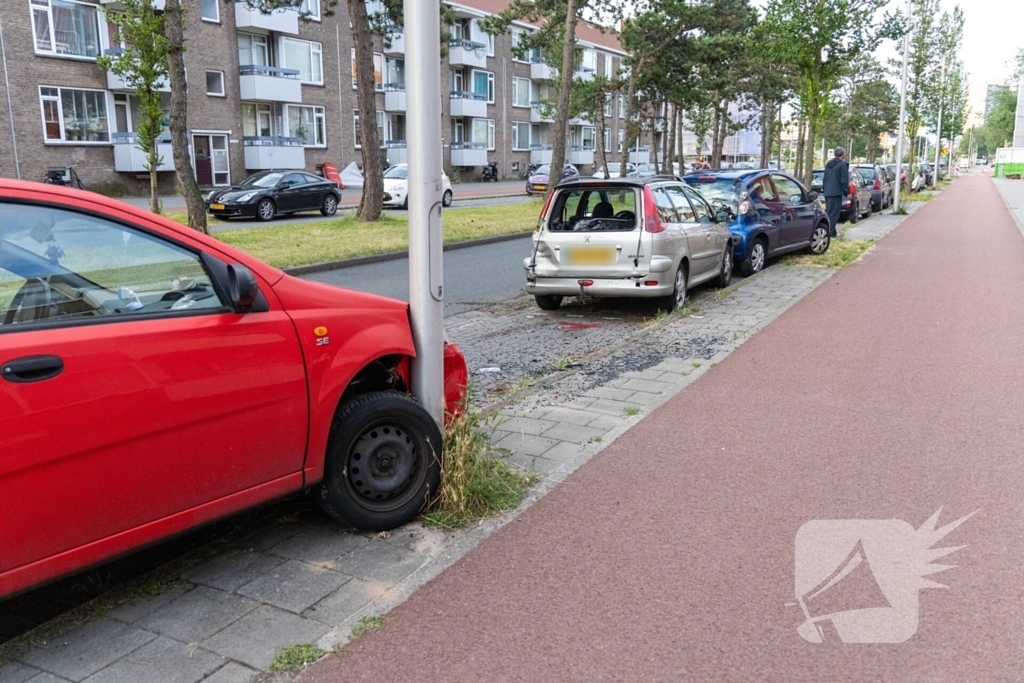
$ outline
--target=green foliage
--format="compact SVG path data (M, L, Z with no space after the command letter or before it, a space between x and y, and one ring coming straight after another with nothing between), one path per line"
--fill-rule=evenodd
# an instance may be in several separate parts
M357 638L367 632L379 630L383 624L383 618L380 616L365 616L360 618L358 622L353 628L351 634L353 639Z
M273 673L285 672L314 663L326 655L325 651L313 644L302 644L279 649L269 669Z

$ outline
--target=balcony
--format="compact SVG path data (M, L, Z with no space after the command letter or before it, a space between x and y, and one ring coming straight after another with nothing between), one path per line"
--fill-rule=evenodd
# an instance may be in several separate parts
M100 4L104 6L107 9L117 11L123 11L124 9L123 4L117 0L100 0ZM165 11L165 0L153 0L153 6L156 11Z
M579 115L568 120L567 125L572 126L587 126L591 125L591 123L586 115Z
M553 69L542 61L535 61L531 63L531 79L534 80L548 81L553 79L555 75L554 69Z
M573 76L574 80L587 81L593 81L595 77L596 69L584 66L578 66Z
M639 147L633 147L629 148L629 162L635 164L650 163L651 159L650 153L651 151L651 146L641 146Z
M553 108L550 106L543 106L546 104L541 101L531 101L531 114L530 121L535 124L548 123L554 122Z
M302 91L299 76L299 71L259 65L243 65L239 67L240 81L240 98L244 101L268 101L294 103L302 103Z
M553 145L549 144L538 144L530 146L530 162L534 164L550 164L552 160L553 149Z
M107 87L110 91L134 92L135 88L129 85L119 76L111 71L106 71ZM161 92L170 92L169 80L165 77L158 81L156 89ZM119 57L124 53L123 49L118 47L104 50L104 55L110 57Z
M112 133L112 139L114 150L115 171L120 172L147 173L148 156L138 145L139 136L134 133ZM174 171L173 153L169 134L165 133L160 135L157 139L157 150L162 160L156 171Z
M271 31L293 35L298 34L299 13L293 9L278 9L266 15L258 10L249 8L244 2L235 2L235 24L237 28L249 31Z
M487 53L486 55L487 46L483 43L476 42L465 39L455 39L450 41L449 46L449 62L452 67L463 66L481 68L486 67Z
M593 165L594 161L594 149L592 146L574 145L569 149L568 162L576 166L583 165Z
M487 107L488 105L486 95L467 91L451 91L451 110L450 115L453 117L462 117L485 118L487 115Z
M402 164L407 163L408 158L407 151L407 142L404 140L389 140L384 143L388 165Z
M405 83L384 83L385 101L384 110L388 112L406 112L407 108L405 87Z
M257 137L243 137L245 168L249 170L298 169L305 169L305 151L302 138L293 137Z
M403 33L391 33L386 36L385 44L383 48L383 55L390 57L402 57L405 53L405 38Z
M451 166L464 167L485 166L487 163L487 154L486 143L480 142L451 143Z

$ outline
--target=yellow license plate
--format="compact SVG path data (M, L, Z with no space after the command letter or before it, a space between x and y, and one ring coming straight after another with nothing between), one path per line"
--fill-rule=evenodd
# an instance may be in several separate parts
M534 185L534 189L537 191L546 191L546 185Z
M595 246L582 246L566 249L566 255L567 263L573 265L608 265L615 262L615 249L611 247Z
M211 210L223 210L225 209L225 205L223 204L211 204L210 206Z

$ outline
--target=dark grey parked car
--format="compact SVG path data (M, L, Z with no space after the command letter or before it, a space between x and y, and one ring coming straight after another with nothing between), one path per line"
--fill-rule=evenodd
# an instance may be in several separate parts
M884 167L878 164L859 164L855 166L864 182L866 187L870 192L873 211L879 211L890 206L893 200L894 184L890 181L889 176Z

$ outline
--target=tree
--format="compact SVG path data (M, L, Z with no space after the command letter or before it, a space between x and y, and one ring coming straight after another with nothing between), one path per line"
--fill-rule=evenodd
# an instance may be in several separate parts
M165 0L165 33L167 44L168 75L171 89L169 118L173 156L177 178L186 202L189 227L208 235L205 202L200 192L191 164L187 131L187 89L184 60L185 42L185 15L180 0Z
M894 33L891 17L879 24L876 15L886 4L884 0L769 0L764 18L765 28L768 32L786 37L778 45L782 59L793 66L800 78L801 98L807 118L807 143L804 147L803 182L810 186L815 144L822 120L823 106L838 81L844 66L864 52L872 52L883 37Z
M117 56L101 56L96 59L99 67L120 77L134 92L139 101L139 121L135 126L139 147L145 152L150 180L150 208L155 214L161 211L158 195L157 170L162 161L158 152L157 139L162 132L164 115L161 88L168 80L168 42L165 33L165 15L155 10L152 0L120 0L123 11L108 11L106 20L117 29L113 39L125 44L125 49Z
M938 78L936 71L937 34L935 20L939 15L939 0L913 0L911 4L911 14L904 29L910 32L906 105L906 135L908 141L916 141L931 95L931 89ZM910 166L914 169L916 158L917 144L909 144Z
M383 203L383 167L376 118L375 85L371 26L365 0L347 0L355 50L357 91L357 98L359 113L359 127L363 168L363 187L358 216L362 221L376 221L380 219Z
M570 97L569 118L583 118L593 122L595 126L595 150L598 167L603 169L607 176L607 160L604 146L605 124L604 110L607 102L618 91L619 83L617 79L603 75L597 76L591 81L579 81L575 83Z

